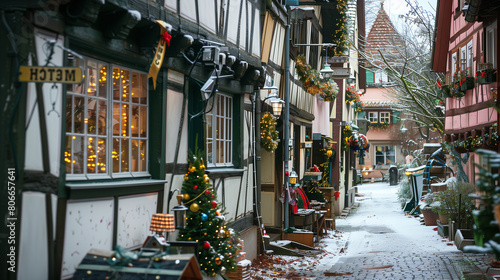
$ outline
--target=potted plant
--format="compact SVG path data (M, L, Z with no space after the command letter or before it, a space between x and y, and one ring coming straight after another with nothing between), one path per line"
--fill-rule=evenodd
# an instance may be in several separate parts
M426 226L437 226L438 214L433 208L436 207L436 202L438 202L438 194L439 193L435 192L433 193L429 193L423 196L421 200L423 202L420 206L420 210L423 214L424 222Z
M475 208L474 200L469 196L475 192L475 186L469 183L460 181L450 181L450 182L446 190L438 192L437 197L439 204L434 207L434 210L440 214L443 219L446 215L450 221L454 221L456 226L456 233L449 233L456 238L454 238L457 248L462 249L465 245L474 243L472 228L473 224L473 217L472 212Z
M446 217L458 223L459 221L462 228L470 228L472 225L472 211L474 208L473 200L468 195L474 193L475 188L472 184L460 181L450 181L449 185L446 190L438 191L436 200L440 202L433 209L443 218L440 222L446 222L444 218Z

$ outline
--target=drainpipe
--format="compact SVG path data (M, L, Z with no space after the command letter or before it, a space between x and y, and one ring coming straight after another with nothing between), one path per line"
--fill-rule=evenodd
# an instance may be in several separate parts
M255 197L254 208L254 212L258 221L259 228L261 225L261 149L256 146L260 143L256 140L260 138L260 125L256 125L260 123L261 113L260 90L256 90L254 96L253 108L254 112L254 117L253 126L254 136L252 148L253 148L253 160L254 166L253 170L254 180Z
M290 49L289 51L290 43L290 15L291 11L290 6L286 5L287 13L287 23L285 41L285 69L284 73L285 77L284 81L285 85L284 98L285 103L284 105L285 109L284 122L283 121L284 127L284 170L285 174L284 179L285 200L284 211L284 228L287 229L289 228L289 203L288 199L289 189L289 182L288 178L289 170L288 166L289 154L289 75L290 77L289 69Z

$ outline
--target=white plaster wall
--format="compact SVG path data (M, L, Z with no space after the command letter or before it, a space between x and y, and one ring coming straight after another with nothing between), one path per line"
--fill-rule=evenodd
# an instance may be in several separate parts
M117 237L117 245L127 248L142 245L147 237L153 233L149 229L152 215L157 213L157 193L151 193L151 194L127 196L119 198L118 203Z
M62 270L62 278L70 277L75 272L76 268L90 249L94 248L108 250L112 250L113 218L114 202L113 197L93 200L76 200L68 201L66 212L66 221Z
M20 233L19 244L12 244L8 246L19 246L19 256L17 264L18 280L40 279L41 280L48 279L48 266L47 219L45 213L46 209L45 194L37 192L23 192L22 201L22 215L21 219L14 221L18 227L20 224ZM57 197L52 194L52 218L54 222L53 234L54 232L53 240L55 237L55 225L56 213Z
M55 84L43 83L42 87L45 110L45 115L47 126L47 130L50 166L50 173L59 177L60 160L61 128L62 108L62 83ZM30 123L26 130L25 169L30 170L43 170L42 159L42 152L38 112L38 106L32 107L36 100L36 90L35 83L28 83L28 95L26 113L27 111L27 124ZM55 39L56 35L40 29L35 29L35 40L38 62L32 65L45 66L47 57L44 51L46 41ZM55 47L50 66L63 66L63 52L61 48ZM64 37L59 36L56 45L64 46ZM52 88L53 84L57 87Z
M174 160L177 140L179 127L181 117L183 96L182 93L168 89L167 92L167 102L166 141L166 162L171 164ZM181 140L179 150L178 160L177 164L183 163L187 163L187 123L189 119L186 108L184 118L184 123L182 129Z
M243 253L244 251L245 253L245 259L249 260L253 260L254 259L258 256L258 252L259 242L261 243L263 241L258 238L258 232L259 228L257 226L253 226L244 231L240 232L240 238L244 243Z

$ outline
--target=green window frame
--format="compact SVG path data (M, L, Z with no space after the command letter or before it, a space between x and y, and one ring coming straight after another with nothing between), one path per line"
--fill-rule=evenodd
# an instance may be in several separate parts
M66 169L66 178L70 180L80 180L118 178L149 176L148 167L148 120L149 111L148 104L148 80L147 73L85 57L81 59L69 55L68 60L71 64L82 68L85 77L81 84L67 85L66 124L66 144L64 158Z

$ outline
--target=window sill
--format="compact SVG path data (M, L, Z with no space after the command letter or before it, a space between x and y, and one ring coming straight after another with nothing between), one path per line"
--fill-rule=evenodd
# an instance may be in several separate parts
M71 199L95 198L102 197L109 197L129 195L163 191L165 183L167 183L167 180L147 179L138 179L132 180L109 180L93 182L84 181L76 182L67 182L66 185L68 192L68 198Z
M207 169L206 172L210 178L222 178L231 177L242 176L245 171L245 169L225 168L215 168L211 169Z

